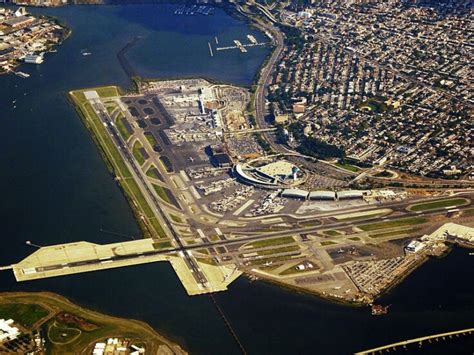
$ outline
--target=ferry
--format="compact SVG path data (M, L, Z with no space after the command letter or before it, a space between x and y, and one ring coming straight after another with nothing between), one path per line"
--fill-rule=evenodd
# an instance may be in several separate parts
M385 306L373 304L371 306L371 314L375 316L384 315L388 313L388 309L390 306L391 305Z

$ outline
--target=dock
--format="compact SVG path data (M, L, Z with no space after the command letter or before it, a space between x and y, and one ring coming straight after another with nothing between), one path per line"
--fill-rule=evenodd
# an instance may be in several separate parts
M208 43L209 50L210 52L210 56L213 57L214 56L213 53L212 47L209 41Z
M240 41L236 40L233 42L237 45L231 46L221 47L217 47L216 50L219 51L235 49L240 49L243 53L247 52L246 48L261 46L264 46L268 44L269 43L262 42L254 43L250 43L242 44ZM235 43L238 42L239 44Z
M46 278L64 276L74 274L142 264L166 261L170 262L189 296L217 292L227 290L227 286L240 276L241 272L233 265L217 266L203 263L195 259L199 270L206 276L207 282L204 286L196 281L181 252L173 248L163 249L159 247L160 243L152 239L143 239L102 245L83 241L42 247L15 265L0 267L0 270L12 270L17 281L28 281Z

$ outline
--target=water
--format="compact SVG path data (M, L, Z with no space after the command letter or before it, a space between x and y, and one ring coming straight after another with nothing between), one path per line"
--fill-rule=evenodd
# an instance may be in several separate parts
M246 24L219 11L213 16L174 16L170 5L88 6L33 10L57 16L73 28L73 34L55 54L47 55L45 63L39 67L25 66L20 69L32 74L29 80L7 75L0 77L0 177L1 265L17 262L33 250L23 243L28 240L44 245L80 240L104 243L116 241L116 237L98 232L102 228L136 236L139 232L127 203L105 166L89 134L63 95L71 89L108 84L131 86L117 60L116 53L135 36L143 37L127 54L129 61L140 75L151 77L206 76L218 80L249 86L258 67L269 51L265 48L253 48L246 55L236 51L221 52L211 59L206 45L217 35L221 45L230 44L233 39L244 39L249 32L262 41L265 37L248 28ZM412 337L473 326L474 312L472 262L465 250L456 250L448 258L432 261L417 271L381 302L394 304L386 317L371 317L367 308L350 308L262 283L250 283L243 277L230 286L230 291L215 295L250 354L342 354ZM115 315L144 320L195 354L239 354L238 349L207 296L188 297L171 267L166 262L17 284L10 272L0 272L0 290L44 290L60 293L82 305ZM80 54L83 49L93 54L85 57ZM466 350L473 345L465 342L461 344ZM14 110L12 100L18 100Z

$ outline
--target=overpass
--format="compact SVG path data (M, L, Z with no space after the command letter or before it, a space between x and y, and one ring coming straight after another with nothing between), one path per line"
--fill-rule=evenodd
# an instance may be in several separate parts
M396 349L400 347L406 348L409 344L417 344L421 346L423 342L427 341L431 342L432 340L439 341L439 339L445 340L447 337L452 338L453 336L470 335L474 332L474 328L469 328L467 329L437 334L406 340L398 342L375 348L355 353L355 355L378 354L378 353L389 352Z

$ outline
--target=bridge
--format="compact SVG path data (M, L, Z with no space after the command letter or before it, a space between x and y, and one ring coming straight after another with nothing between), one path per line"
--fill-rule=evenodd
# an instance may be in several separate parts
M470 335L474 332L474 328L470 328L461 330L443 333L421 337L408 340L406 340L375 348L355 353L355 355L376 354L380 354L384 352L389 352L396 349L400 347L406 348L408 345L417 343L421 346L424 341L428 341L430 342L433 340L439 341L439 339L445 340L447 337L452 338L453 336Z

